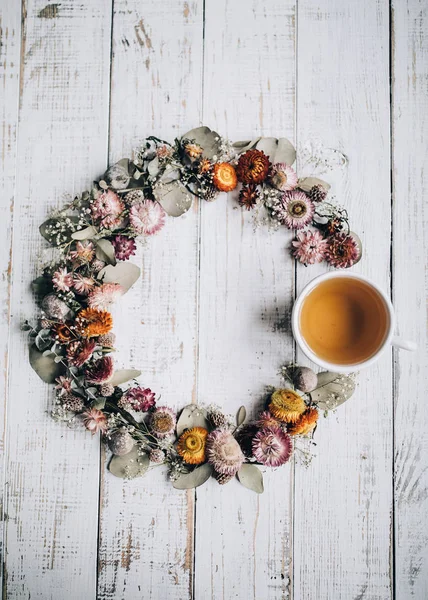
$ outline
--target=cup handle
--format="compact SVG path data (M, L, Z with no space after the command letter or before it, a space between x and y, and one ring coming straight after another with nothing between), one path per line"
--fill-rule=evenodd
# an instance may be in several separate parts
M400 348L409 351L415 352L418 348L417 344L415 342L398 337L394 337L391 342L394 347Z

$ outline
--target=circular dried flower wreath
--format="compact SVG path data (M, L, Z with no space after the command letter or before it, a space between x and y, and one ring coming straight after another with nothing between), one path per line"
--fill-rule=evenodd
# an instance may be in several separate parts
M255 420L246 422L246 409L241 407L234 422L217 407L187 406L177 414L167 406L159 406L154 392L135 381L141 371L115 369L112 354L115 343L110 306L136 282L140 269L128 260L136 253L136 238L152 236L161 230L168 216L177 218L190 208L194 196L211 202L222 192L231 192L239 187L238 203L247 210L255 209L256 220L275 228L286 227L297 232L291 247L292 256L306 265L326 261L334 267L349 267L361 257L361 241L349 229L347 212L329 199L329 184L315 177L298 177L294 169L296 151L288 139L262 138L232 144L207 127L198 127L171 144L154 137L147 138L136 151L133 159L123 159L110 167L101 179L41 225L40 234L58 251L56 259L44 267L42 275L33 281L32 287L41 310L37 325L23 324L30 337L29 363L44 382L56 384L56 399L52 415L58 420L83 424L92 434L100 433L113 454L108 468L116 477L129 478L143 475L152 464L166 464L174 487L180 489L196 488L213 475L221 485L236 476L243 485L259 493L263 491L263 477L258 465L277 468L288 461L300 438L310 442L321 412L333 409L350 397L355 387L353 377L326 372L317 374L308 368L290 364L279 371L285 382L281 388L267 390L264 409Z

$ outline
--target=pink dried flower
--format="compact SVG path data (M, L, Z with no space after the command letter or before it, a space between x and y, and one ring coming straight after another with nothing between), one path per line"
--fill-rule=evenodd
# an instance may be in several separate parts
M89 294L87 300L88 306L101 311L105 311L109 309L110 305L123 295L123 289L121 285L116 283L106 283L92 290Z
M297 175L293 168L285 163L276 163L272 165L269 178L272 186L279 190L284 192L294 190L297 185L298 180Z
M139 234L151 235L156 233L164 226L166 213L162 207L158 202L154 202L150 200L136 201L131 207L129 211L129 217L132 228Z
M268 427L273 428L277 428L281 425L277 420L270 412L266 410L259 414L256 424L258 427L262 429Z
M111 378L113 374L113 359L109 356L105 356L95 361L87 366L85 370L85 375L86 379L89 383L100 384L107 382Z
M323 237L319 231L313 230L306 231L297 233L297 240L292 241L292 255L304 264L315 264L323 261L327 248L327 242Z
M336 268L346 268L350 267L358 261L360 257L360 250L356 240L355 239L352 234L340 233L328 238L325 258L329 264Z
M233 436L231 432L225 429L216 429L209 434L207 440L207 455L208 461L214 468L217 473L231 476L235 475L242 465L244 461L244 456L239 444Z
M122 220L122 214L125 209L125 205L117 194L111 190L107 190L100 194L93 202L91 206L91 209L93 217L104 229L113 229L119 226Z
M172 153L172 147L168 145L164 144L161 145L156 148L156 154L158 158L163 159L168 158Z
M127 390L125 394L124 393L125 400L129 407L138 412L147 412L151 408L155 406L155 395L149 387L144 389L138 386L137 387L133 387Z
M83 422L85 426L93 435L99 432L104 433L106 432L108 427L107 422L107 418L105 414L101 411L97 409L92 408L82 414L84 418Z
M106 263L98 259L96 259L91 263L91 267L94 272L98 272L102 270L106 265Z
M91 339L87 339L80 341L74 341L69 344L67 348L67 359L69 364L73 366L79 367L86 363L92 356L96 346L96 342Z
M68 292L73 285L73 278L72 274L68 272L66 268L61 268L53 273L52 280L53 284L56 289L64 292Z
M123 235L118 235L111 240L114 247L116 259L122 261L128 260L131 256L135 254L136 250L136 244L134 239Z
M68 377L63 376L59 376L55 381L56 381L57 385L55 386L58 391L58 394L61 395L68 392L71 392L71 389L72 379Z
M87 241L82 242L78 241L76 244L75 250L71 251L69 255L72 260L77 262L80 264L86 264L92 261L94 257L95 252L93 243Z
M272 467L279 467L289 460L292 450L291 437L280 428L266 428L259 431L255 436L252 443L253 451L253 455L257 461L264 465Z
M82 295L86 295L95 285L95 281L92 277L88 277L78 273L73 276L73 286L77 293Z
M155 448L151 450L149 457L151 462L158 464L163 463L165 459L165 455L164 451L158 448Z
M162 406L164 407L159 407L151 414L150 423L151 429L154 434L159 438L163 438L167 437L173 433L175 429L176 421L176 415L170 408Z
M300 191L292 191L284 194L280 207L277 212L277 219L291 229L301 229L311 222L314 212L314 205L307 195Z

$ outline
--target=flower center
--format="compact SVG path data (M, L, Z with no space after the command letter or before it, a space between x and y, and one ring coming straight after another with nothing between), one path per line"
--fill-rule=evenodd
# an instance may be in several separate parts
M305 203L298 201L295 202L291 204L290 211L293 217L302 217L306 214L307 210Z
M189 436L185 441L186 448L190 451L195 452L201 449L202 447L202 440L201 440L196 436Z

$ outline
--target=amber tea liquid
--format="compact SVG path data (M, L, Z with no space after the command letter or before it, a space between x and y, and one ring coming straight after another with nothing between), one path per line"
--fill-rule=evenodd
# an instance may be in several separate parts
M300 313L300 332L305 341L312 351L321 359L331 363L344 365L362 362L368 359L376 353L385 339L389 328L389 314L386 306L381 296L369 284L357 279L345 276L325 280L319 284L308 294L303 303Z

